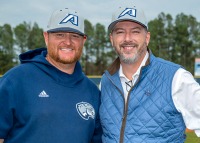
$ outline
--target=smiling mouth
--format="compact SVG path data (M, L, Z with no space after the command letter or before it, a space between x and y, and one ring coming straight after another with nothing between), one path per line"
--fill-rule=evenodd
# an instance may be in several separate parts
M130 51L137 48L137 45L122 45L120 49L124 49L126 51Z
M129 49L137 48L138 46L138 44L134 43L125 43L121 44L120 48L121 47L128 50Z
M75 49L69 48L60 48L61 51L71 51Z
M136 48L136 46L122 46L122 48L129 50L130 49Z

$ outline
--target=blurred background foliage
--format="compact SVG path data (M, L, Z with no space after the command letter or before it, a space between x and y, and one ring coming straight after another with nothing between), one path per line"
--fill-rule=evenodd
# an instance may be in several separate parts
M194 72L194 59L200 57L200 23L196 19L196 18L190 15L186 15L183 13L178 14L174 19L170 14L166 14L162 12L157 17L149 22L148 27L151 34L151 40L149 46L150 50L157 56L176 63L180 64L188 70L193 74ZM0 75L2 75L11 68L19 64L18 55L26 51L46 46L43 37L43 29L39 27L37 23L32 24L32 23L23 22L15 27L13 27L9 24L0 25ZM109 34L106 27L102 24L98 23L96 25L92 25L90 21L85 20L85 33L87 34L88 38L85 44L83 54L80 60L84 71L86 75L101 75L104 71L112 62L116 58L116 54L111 45L109 39Z

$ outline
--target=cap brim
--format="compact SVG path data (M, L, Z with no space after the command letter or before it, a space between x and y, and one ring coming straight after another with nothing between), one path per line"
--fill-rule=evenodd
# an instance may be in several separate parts
M76 33L82 36L86 36L87 35L83 33L78 30L72 28L66 27L60 27L62 28L58 28L47 30L47 32L69 32Z
M134 22L139 24L145 28L147 29L147 26L135 20L131 19L118 19L120 20L113 21L108 27L108 31L112 32L115 26L118 22L125 21L129 21Z

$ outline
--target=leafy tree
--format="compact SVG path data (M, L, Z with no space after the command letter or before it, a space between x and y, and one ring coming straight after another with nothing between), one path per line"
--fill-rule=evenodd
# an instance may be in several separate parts
M107 62L105 54L106 52L106 33L105 28L102 24L98 23L95 25L95 29L94 40L93 47L96 58L95 63L96 69L96 73L97 75L101 75L104 70L106 66L106 62Z
M45 44L43 36L43 29L39 28L38 24L36 23L34 23L33 27L32 27L27 40L28 40L28 41L27 45L29 50L34 50L32 49L38 48L45 47Z
M15 40L16 46L19 47L19 52L22 53L28 50L28 41L31 29L31 24L29 24L25 22L21 23L23 24L20 24L14 28Z
M92 48L92 44L94 40L94 29L91 23L87 20L84 21L85 27L85 33L87 36L87 40L84 47L83 53L81 58L81 62L83 69L83 70L87 75L90 74L90 69L91 71L90 64L91 60L94 55L93 56L92 50L93 46Z
M165 59L170 60L183 66L192 73L193 73L194 68L194 57L199 55L195 53L200 53L200 41L199 43L200 37L200 26L199 24L193 16L189 16L185 15L182 13L176 16L175 20L173 20L170 14L166 14L162 13L157 18L149 22L149 30L151 33L151 41L149 45L150 49L152 50L155 55Z
M166 15L164 13L160 13L162 14L159 14L158 18L157 18L154 20L149 22L149 30L151 33L151 40L149 44L149 47L156 56L162 57L163 54L161 53L165 53L162 51L166 50L165 47L166 32L165 31L165 24L164 22L166 18Z
M177 34L176 33L175 39L176 43L175 48L178 50L176 59L178 63L184 66L184 67L192 72L193 70L193 66L191 66L194 62L194 56L193 52L195 51L195 46L194 48L193 44L195 41L193 34L192 29L194 29L193 24L190 23L194 23L194 19L193 18L183 14L183 13L180 14L176 16L174 31L175 30Z
M0 26L0 74L3 74L4 73L11 68L16 64L15 59L15 54L13 46L14 45L13 34L11 26L9 24L5 24L2 26Z
M104 67L106 68L101 72L105 72L103 71L109 67L107 66L110 66L113 61L117 58L117 55L115 51L114 47L112 47L110 40L110 33L111 32L107 31L106 37L105 41L106 39L105 44L106 50L105 51L107 52L105 52L103 57L106 57L104 58L106 61L106 65Z
M106 47L107 37L105 27L99 23L98 23L93 27L91 23L89 21L85 20L85 32L87 35L87 41L85 44L84 51L82 56L81 61L83 68L84 72L88 75L99 75L103 73L107 64Z

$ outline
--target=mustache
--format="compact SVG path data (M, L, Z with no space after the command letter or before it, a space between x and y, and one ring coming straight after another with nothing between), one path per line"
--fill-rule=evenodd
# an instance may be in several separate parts
M138 47L138 44L131 42L125 42L121 44L120 43L120 47L130 46L131 47Z

